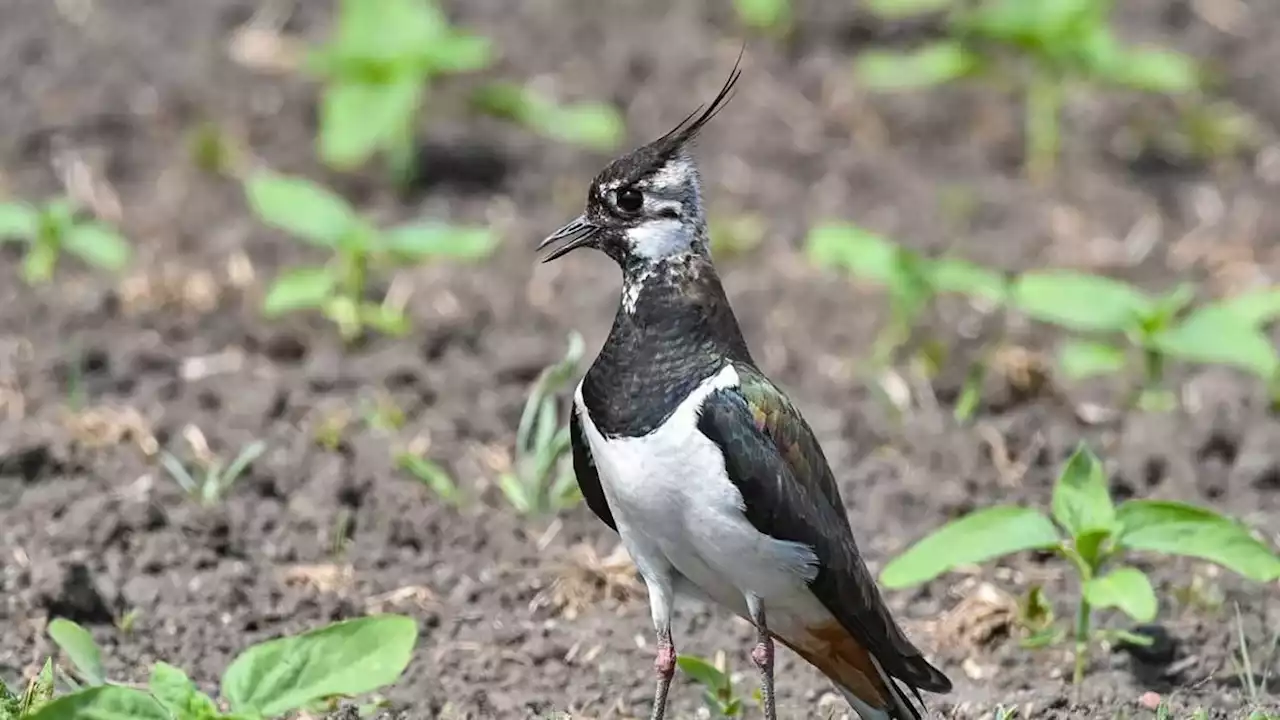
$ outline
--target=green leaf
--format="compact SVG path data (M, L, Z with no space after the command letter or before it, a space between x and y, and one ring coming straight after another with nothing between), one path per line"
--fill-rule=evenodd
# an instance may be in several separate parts
M339 241L358 222L355 213L346 201L327 189L303 179L261 171L252 175L244 185L249 203L256 215L267 224L291 233L311 242L327 247L335 247Z
M1201 73L1196 60L1182 53L1166 49L1155 48L1149 49L1123 50L1116 64L1110 66L1103 79L1141 91L1171 94L1192 92L1201 86Z
M449 73L453 74L479 70L488 66L495 59L491 41L487 37L456 31L452 32L418 48L419 62L428 70L435 73Z
M1003 302L1007 296L1008 284L1002 274L966 261L952 258L944 258L932 261L929 272L931 284L936 291L957 293L995 303Z
M222 679L222 694L235 712L254 713L271 716L282 714L324 697L356 695L373 691L395 682L409 663L418 634L416 622L412 618L394 615L378 615L340 622L296 636L277 639L256 645L241 653L226 670Z
M741 22L748 27L767 30L775 30L788 27L791 22L791 0L734 0L734 7Z
M436 494L450 504L457 504L461 497L461 493L456 483L448 472L441 465L427 458L406 452L397 455L397 464L412 475Z
M489 256L497 246L497 238L490 228L457 226L428 221L403 225L386 231L383 240L388 250L395 254L412 259L438 257L462 260L478 260Z
M423 92L420 77L406 76L384 83L370 83L342 81L331 84L325 88L321 101L320 115L319 154L325 163L340 170L351 170L365 162L378 149L391 147L412 133L416 114Z
M128 687L112 685L104 685L83 690L55 699L31 716L29 720L172 720L169 712L147 693Z
M103 668L100 650L89 632L77 623L61 618L56 618L49 622L47 630L51 638L69 658L83 680L90 685L95 686L105 684L105 672Z
M1107 479L1101 463L1089 448L1082 443L1065 465L1054 486L1052 504L1052 512L1059 525L1074 538L1079 538L1090 531L1110 531L1115 528L1116 512L1108 491Z
M677 664L681 671L703 687L713 692L721 690L728 686L730 677L708 661L699 657L687 655L678 655Z
M122 236L114 230L103 225L91 222L74 226L63 239L64 247L89 264L101 268L114 271L122 269L128 262L132 251Z
M30 245L23 260L22 273L25 280L32 285L45 283L51 279L57 266L59 255L59 248L56 244L49 242L37 242Z
M1240 321L1252 326L1266 325L1280 318L1280 288L1268 288L1268 289L1244 293L1222 299L1198 309L1190 314L1184 322L1205 322L1209 324L1231 320Z
M922 14L940 12L950 9L955 4L955 0L865 0L864 6L873 13L883 18L890 19L902 18Z
M19 703L24 712L30 712L40 709L53 699L54 691L54 667L52 658L47 658L39 673L29 682Z
M1139 570L1131 567L1119 567L1104 575L1090 579L1085 584L1083 590L1085 598L1094 608L1118 608L1135 620L1141 622L1149 622L1155 618L1157 611L1157 600L1153 589L1147 576Z
M264 314L273 317L290 312L305 309L317 309L323 307L336 290L338 281L328 267L301 267L284 271L275 279L264 301Z
M621 114L613 105L600 102L581 102L572 104L558 105L539 125L543 133L550 138L599 150L610 150L619 146L625 136L625 124Z
M922 539L886 565L880 575L880 581L886 588L903 588L922 583L963 565L974 564L1025 550L1053 548L1061 542L1058 533L1051 520L1036 510L1013 506L995 506L972 513L950 523Z
M1225 317L1220 314L1198 314L1190 317L1182 323L1153 337L1152 342L1155 347L1172 357L1196 363L1229 365L1251 372L1264 379L1271 379L1280 369L1280 356L1271 340L1262 330L1239 319Z
M37 210L24 203L2 203L0 207L0 242L9 239L33 239L39 230L39 215Z
M403 336L411 330L411 322L405 313L398 308L384 304L368 302L359 304L358 313L359 322L372 327L381 333L392 336Z
M1149 297L1133 286L1109 278L1066 271L1052 270L1026 273L1017 280L1013 289L1013 305L1032 318L1078 331L1109 332L1122 332L1134 326L1140 318L1151 310L1153 303Z
M1205 508L1169 501L1145 500L1128 500L1120 505L1116 516L1122 529L1117 542L1124 548L1192 557L1221 565L1255 581L1270 582L1280 579L1280 558L1266 543L1255 538L1247 527L1234 520Z
M1127 362L1126 349L1106 343L1071 339L1063 342L1059 350L1058 357L1059 366L1068 377L1075 379L1082 379L1121 372L1125 369Z
M149 681L148 688L157 701L175 716L179 720L213 720L219 717L218 709L213 700L199 690L181 669L159 660L152 668Z
M844 270L858 277L891 286L897 283L901 274L899 246L883 236L853 225L833 223L816 227L810 233L806 242L808 256L817 266Z
M873 90L888 91L929 88L975 74L981 66L981 57L958 42L936 42L911 51L868 50L860 54L855 61L855 72L862 83Z

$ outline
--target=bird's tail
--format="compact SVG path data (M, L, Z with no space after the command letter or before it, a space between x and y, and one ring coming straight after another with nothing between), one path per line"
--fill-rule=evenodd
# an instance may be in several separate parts
M836 637L827 636L819 647L807 642L795 643L779 638L785 644L825 674L836 686L862 720L922 720L922 711L902 687L884 671L879 662L860 644L845 632Z

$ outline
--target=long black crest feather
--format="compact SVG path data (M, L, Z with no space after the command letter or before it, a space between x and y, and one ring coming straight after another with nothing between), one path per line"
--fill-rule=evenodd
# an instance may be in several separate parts
M690 142L731 100L733 91L742 74L740 66L745 49L744 44L726 81L718 93L708 106L700 105L696 108L671 130L660 138L655 144L666 145L673 149Z

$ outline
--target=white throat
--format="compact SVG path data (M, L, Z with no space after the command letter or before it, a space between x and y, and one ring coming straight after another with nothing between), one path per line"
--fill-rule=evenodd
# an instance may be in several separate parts
M687 253L694 245L693 229L689 225L674 218L654 218L625 231L633 253L638 256L653 261Z

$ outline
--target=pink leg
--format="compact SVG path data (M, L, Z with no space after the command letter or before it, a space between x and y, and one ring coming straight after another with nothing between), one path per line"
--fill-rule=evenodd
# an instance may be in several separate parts
M657 677L657 683L655 691L654 704L650 718L654 720L663 720L670 686L676 668L676 653L668 631L658 633L657 650L655 661L655 669Z
M757 628L757 643L751 653L752 660L760 672L761 680L761 699L766 720L777 720L774 688L774 643L766 625L764 608L758 600L749 603L753 620Z

